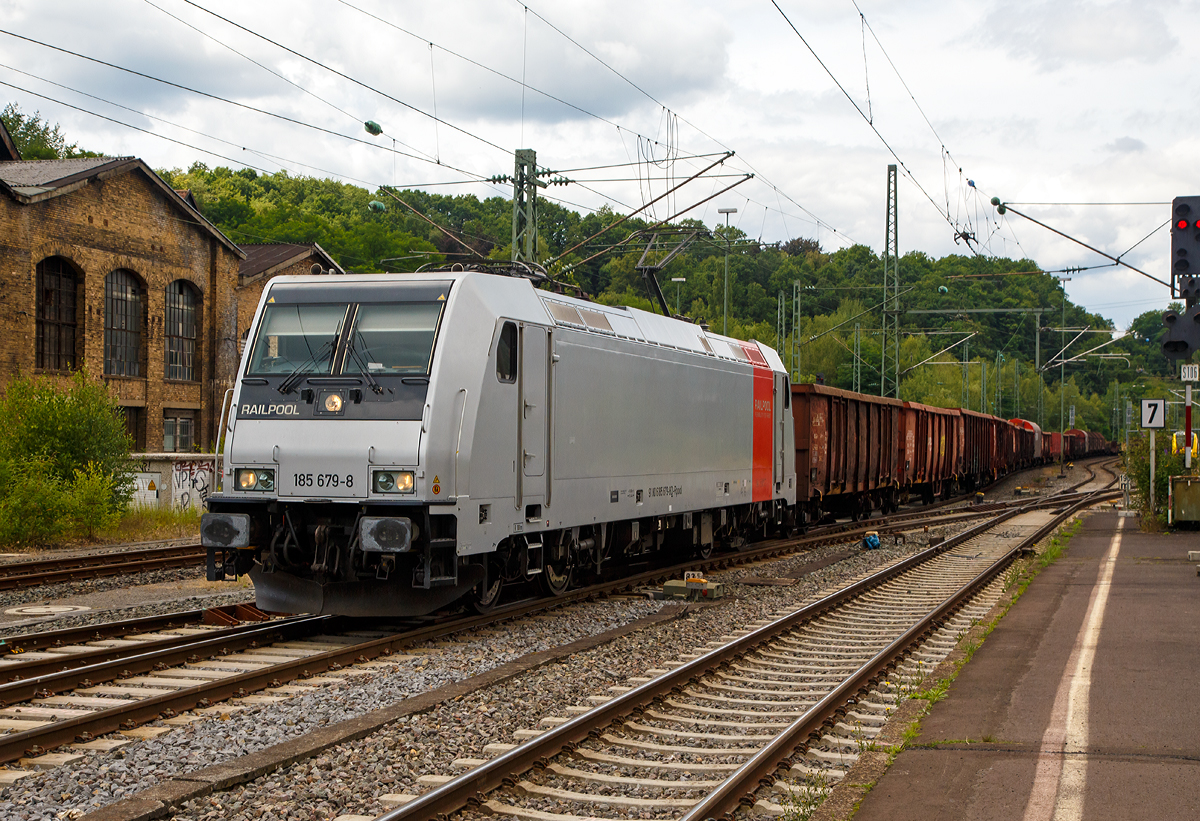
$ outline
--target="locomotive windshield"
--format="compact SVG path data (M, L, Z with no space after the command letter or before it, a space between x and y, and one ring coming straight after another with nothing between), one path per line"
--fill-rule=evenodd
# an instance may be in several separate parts
M429 371L436 334L444 302L420 303L360 304L348 342L348 353L343 366L343 373L365 372L378 375L398 374L403 375L426 375Z
M430 302L321 304L317 303L267 304L254 343L246 375L259 376L284 374L299 378L303 375L380 375L423 376L428 374L444 301ZM350 333L344 335L343 330L349 318Z
M347 314L348 304L337 304L273 304L266 307L254 345L248 373L256 375L305 373L314 374L331 374L337 345Z

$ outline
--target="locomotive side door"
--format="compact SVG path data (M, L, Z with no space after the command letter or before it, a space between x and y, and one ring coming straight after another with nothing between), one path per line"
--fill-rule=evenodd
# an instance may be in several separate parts
M790 408L790 387L788 375L775 374L775 393L773 407L775 419L774 430L775 430L774 479L776 491L780 490L785 471L786 445L785 430Z
M519 466L522 504L533 498L543 499L546 494L547 431L548 403L548 343L546 329L535 325L521 325L520 358L518 402L519 432L517 461Z

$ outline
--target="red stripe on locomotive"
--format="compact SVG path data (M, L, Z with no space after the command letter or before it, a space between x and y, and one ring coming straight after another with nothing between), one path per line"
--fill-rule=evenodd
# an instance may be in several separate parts
M772 500L774 416L774 374L755 343L739 342L753 367L753 433L752 456L752 499L755 502Z

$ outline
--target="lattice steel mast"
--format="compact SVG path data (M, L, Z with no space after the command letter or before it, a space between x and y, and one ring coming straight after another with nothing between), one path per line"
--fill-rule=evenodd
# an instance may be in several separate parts
M885 241L883 258L884 282L882 354L880 388L880 395L899 397L900 368L899 363L900 341L899 264L898 241L897 165L888 165L886 224Z

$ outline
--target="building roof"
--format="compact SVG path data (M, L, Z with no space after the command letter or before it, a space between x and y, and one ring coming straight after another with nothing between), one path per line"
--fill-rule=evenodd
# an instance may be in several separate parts
M336 261L317 243L301 244L274 243L270 244L246 244L241 247L246 256L239 268L239 285L245 285L257 280L268 277L297 263L313 257L322 268L332 269L341 274L346 273Z
M5 194L20 204L28 205L70 193L92 184L127 173L140 173L153 187L157 187L171 205L184 215L184 220L215 237L233 253L244 258L244 252L201 214L192 197L185 198L172 188L142 160L132 157L97 157L34 161L8 160L0 161L0 194Z
M97 169L116 163L127 163L135 158L129 157L118 158L108 157L0 162L0 179L21 193L32 195L59 187L73 181L82 174L87 175Z

